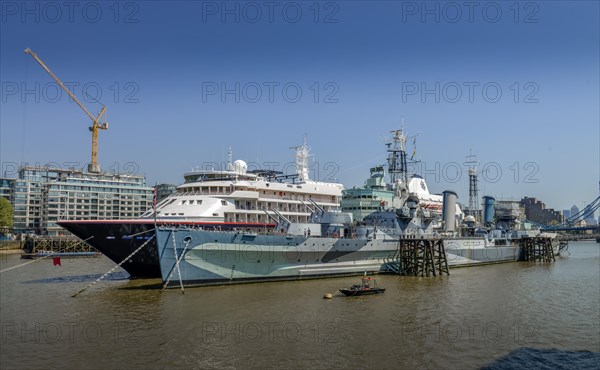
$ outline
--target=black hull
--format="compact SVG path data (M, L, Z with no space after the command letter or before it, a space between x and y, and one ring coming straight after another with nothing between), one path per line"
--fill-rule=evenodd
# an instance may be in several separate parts
M136 220L60 221L56 223L86 242L117 264L121 262L143 244L152 238L145 246L121 266L134 278L161 278L160 265L157 246L154 231L155 224L152 219L144 220L138 219ZM168 223L162 222L158 226L167 225L174 226L201 227L205 229L213 229L226 230L235 228L246 229L270 229L275 225L269 224L213 223L207 222L176 222Z
M151 220L147 223L135 223L87 222L65 221L58 224L89 244L114 262L119 263L132 253L150 238L154 236L154 224ZM142 278L161 278L159 261L155 239L153 238L147 245L130 259L123 263L122 267L133 277Z
M385 292L385 288L370 288L372 289L360 290L346 289L342 289L340 290L344 295L349 296L359 296L366 295L381 294Z

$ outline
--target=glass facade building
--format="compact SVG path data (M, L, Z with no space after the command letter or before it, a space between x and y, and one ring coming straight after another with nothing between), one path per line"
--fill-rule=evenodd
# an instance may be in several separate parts
M153 188L146 186L145 176L104 173L90 173L77 170L40 167L32 167L26 166L20 168L18 177L15 181L13 195L14 217L14 233L33 233L43 235L59 235L68 233L55 223L59 220L92 220L115 219L129 219L137 217L152 207L153 195Z
M14 188L15 183L15 179L4 178L0 178L0 197L3 197L8 200L12 203L13 190Z

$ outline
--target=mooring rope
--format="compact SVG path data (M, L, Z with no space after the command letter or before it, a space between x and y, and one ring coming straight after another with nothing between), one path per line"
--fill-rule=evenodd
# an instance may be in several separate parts
M166 281L163 286L161 291L165 291L164 290L168 285L175 271L175 268L173 268L170 273ZM175 248L175 241L174 230L172 230L171 235L173 239L173 242ZM175 253L175 258L177 262L177 256Z
M178 271L180 284L182 292L183 294L184 292L184 286L183 286L181 274L179 265L180 259L177 255L176 250L176 243L174 233L174 231L172 231L173 244L177 271ZM172 269L161 291L165 291L164 290L168 285L174 274L175 270L175 268L173 269ZM188 246L189 246L189 242L187 243L184 242L185 245L181 255L181 259L184 256Z
M15 269L32 263L37 262L53 255L57 253L53 251L42 257L14 266L1 270L0 269L0 273L1 273ZM95 236L92 236L88 238L80 241L76 244L74 246L79 245L77 244L85 242L88 240L94 237Z
M78 292L71 296L73 297L73 298L97 283L115 270L128 260L139 251L144 247L152 240L154 239L155 235L152 236L152 237L145 242L133 252L124 259L118 264L111 269L99 278Z
M1 273L14 269L27 265L32 263L37 262L50 256L54 254L56 252L52 252L50 253L37 259L34 259L25 263L14 266L11 267L6 269L0 270L0 274Z
M155 228L151 228L153 229L146 230L135 234L129 235L127 236L132 237L136 236L150 232L156 231L155 230Z
M176 241L173 229L171 236L172 234L173 248L175 261L175 265L177 270L181 289L183 294L184 292L184 288L183 286L181 273L179 263L179 259L177 253L176 245Z

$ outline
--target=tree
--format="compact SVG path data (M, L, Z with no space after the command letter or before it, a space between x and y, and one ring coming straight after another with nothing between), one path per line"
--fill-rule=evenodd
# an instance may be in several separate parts
M12 206L8 200L4 197L0 197L0 229L11 229L13 225L13 210Z

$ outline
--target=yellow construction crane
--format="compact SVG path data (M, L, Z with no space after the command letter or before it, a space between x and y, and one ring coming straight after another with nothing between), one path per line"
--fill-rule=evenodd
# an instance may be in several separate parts
M108 130L108 122L100 123L100 119L107 109L104 105L96 118L74 95L62 82L43 62L31 49L27 48L24 52L32 56L40 65L70 97L87 115L92 120L93 124L89 129L92 133L92 149L91 162L88 166L88 171L96 173L100 172L100 167L98 164L98 136L99 130Z

